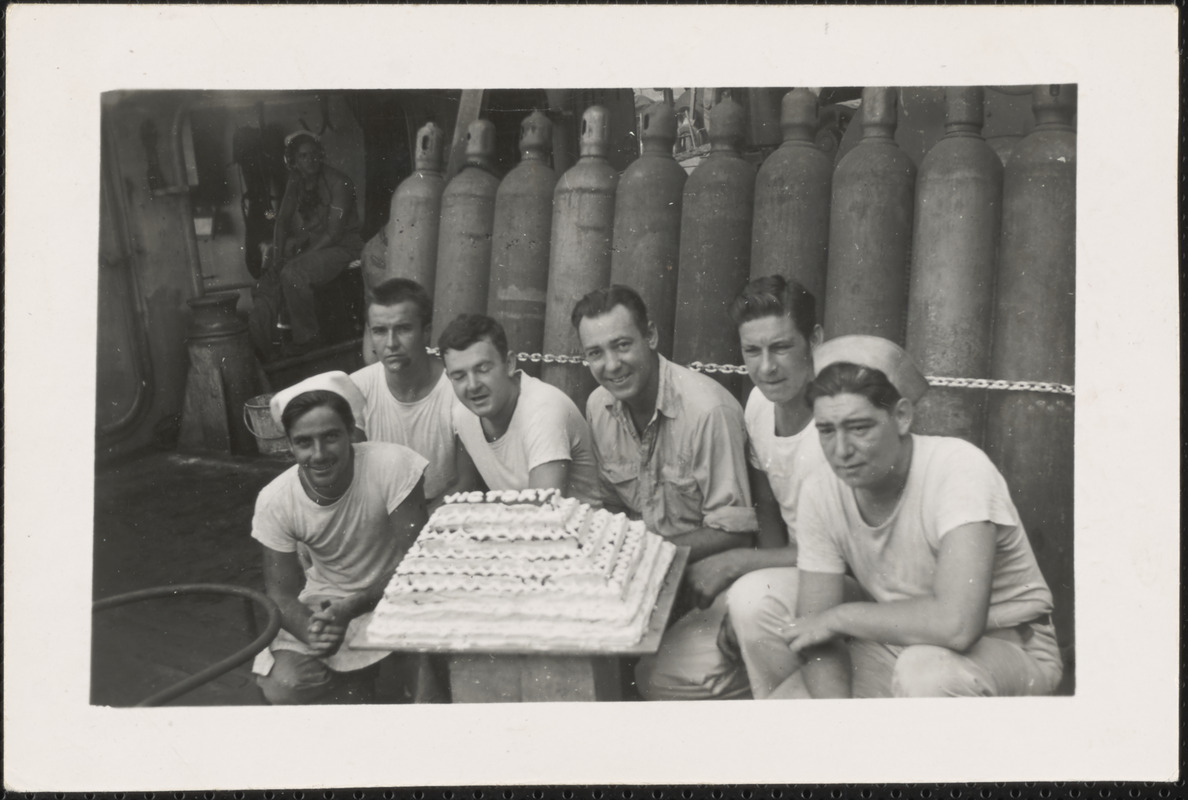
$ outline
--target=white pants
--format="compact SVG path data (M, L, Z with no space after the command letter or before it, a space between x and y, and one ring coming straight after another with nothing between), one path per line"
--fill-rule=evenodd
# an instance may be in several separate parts
M718 648L717 639L726 611L726 592L720 593L708 609L695 609L685 614L664 633L657 654L641 658L635 670L637 686L645 700L687 700L741 698L749 696L746 674L741 663Z
M988 632L964 653L933 645L896 646L856 639L849 642L853 697L1008 696L1051 694L1063 674L1054 630L1048 622ZM755 698L809 696L799 673L801 661L786 645L779 632L794 617L799 575L795 568L774 568L755 571L741 578L726 592L729 615ZM864 599L857 583L847 577L845 599L849 602Z

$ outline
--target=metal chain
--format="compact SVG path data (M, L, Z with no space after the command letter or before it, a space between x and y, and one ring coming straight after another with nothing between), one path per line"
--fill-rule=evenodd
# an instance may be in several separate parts
M925 377L930 386L939 387L981 389L996 391L1024 391L1070 395L1075 395L1075 387L1070 385L1047 382L995 380L983 378L963 378L929 376ZM588 366L586 360L579 356L532 353L519 353L517 360L548 364L555 363ZM687 366L697 372L732 374L748 374L745 365L724 365L694 361ZM426 348L431 355L439 356L438 348Z

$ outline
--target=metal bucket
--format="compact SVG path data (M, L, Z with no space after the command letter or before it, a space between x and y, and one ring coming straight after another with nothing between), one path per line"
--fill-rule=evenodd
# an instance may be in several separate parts
M281 454L289 454L287 438L283 430L271 417L270 402L274 394L268 393L252 397L244 403L244 423L255 438L259 452L264 455Z

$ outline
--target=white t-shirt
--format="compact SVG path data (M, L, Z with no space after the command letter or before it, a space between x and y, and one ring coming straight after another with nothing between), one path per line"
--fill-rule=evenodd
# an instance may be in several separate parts
M765 473L788 530L789 543L795 542L797 529L797 500L805 478L817 469L829 470L828 462L820 445L820 437L810 418L809 424L799 432L790 436L777 436L775 432L775 405L755 388L750 394L745 411L745 421L748 434L748 461L754 468Z
M478 416L460 403L454 409L454 426L459 438L490 490L522 490L529 487L529 473L535 467L554 461L568 461L568 495L599 508L601 504L597 463L593 452L589 427L574 403L565 393L549 384L518 371L520 394L507 431L494 442L487 442Z
M398 401L388 388L383 362L377 362L353 373L351 377L364 396L365 404L362 418L355 423L366 433L369 441L394 443L408 447L429 460L425 474L425 496L430 501L439 497L455 481L455 439L452 420L453 406L458 402L449 380L444 371L430 393L423 399L409 403Z
M941 537L964 524L988 521L996 525L996 546L987 629L1010 628L1052 611L1052 598L1010 496L1005 480L987 456L975 446L959 438L913 435L913 455L905 488L896 509L884 523L874 528L863 522L852 490L830 470L818 471L806 479L799 500L800 512L798 522L799 568L804 571L839 574L849 565L860 585L879 603L932 595Z
M323 507L310 499L301 486L296 464L264 487L257 498L250 535L264 545L279 552L296 552L299 544L305 548L311 562L305 572L306 582L297 599L315 611L324 599L337 599L368 588L394 571L400 557L399 542L389 532L388 519L415 487L425 470L426 459L406 447L385 443L354 444L354 476L345 494L332 504ZM334 655L323 659L331 668L346 671L361 668L387 655L381 651L354 651L346 644ZM310 652L304 643L282 628L270 649ZM349 642L371 616L367 613L351 621L345 641ZM266 671L269 661L262 653L255 669Z

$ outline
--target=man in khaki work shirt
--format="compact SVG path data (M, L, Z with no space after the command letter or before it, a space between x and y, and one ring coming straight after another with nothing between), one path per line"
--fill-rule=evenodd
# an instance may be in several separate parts
M571 319L577 331L591 372L600 385L589 397L587 411L608 508L625 510L677 545L690 547L690 562L736 547L750 546L757 526L748 483L743 410L735 398L713 380L667 360L657 352L657 334L641 298L628 287L616 285L587 294L576 304ZM642 658L636 670L636 683L645 699L694 699L737 696L748 692L744 670L724 667L715 639L726 609L724 593L708 608L687 613L667 631L658 656Z

